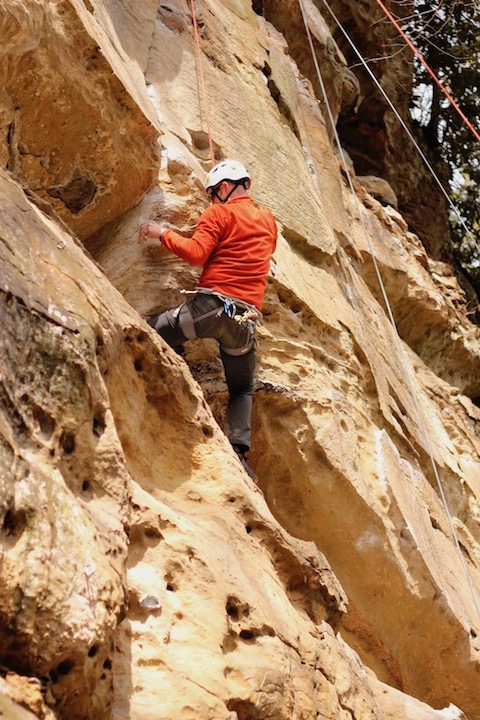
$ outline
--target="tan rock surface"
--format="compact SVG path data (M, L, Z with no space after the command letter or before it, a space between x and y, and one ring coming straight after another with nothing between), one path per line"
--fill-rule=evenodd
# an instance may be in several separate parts
M355 101L343 106L337 127L344 147L352 159L358 174L380 176L391 185L398 200L401 211L409 224L410 230L418 235L433 258L452 261L452 254L449 240L448 205L439 185L447 187L448 175L423 135L423 128L411 126L409 106L413 75L412 71L413 53L399 45L399 33L378 4L362 0L353 3L348 0L337 0L333 3L318 0L317 4L325 14L325 19L357 83L358 89ZM415 3L411 0L387 5L397 18L407 20L415 10ZM436 181L392 109L392 105L408 127L417 145L439 177ZM383 94L373 80L372 75L379 82ZM368 72L361 60L367 61ZM391 54L396 57L392 63Z
M6 720L31 720L34 718L40 718L43 720L55 720L55 715L46 705L43 695L41 682L36 677L32 678L18 675L14 673L8 672L5 677L0 678L0 716Z
M5 590L1 597L2 663L42 677L48 700L58 717L109 717L112 701L116 717L158 717L155 694L170 686L170 700L162 705L161 716L229 717L251 707L274 708L279 717L302 717L313 710L327 691L333 708L346 704L377 708L357 663L338 644L333 633L346 606L342 590L316 546L290 538L273 519L260 493L250 485L186 368L125 303L69 236L64 236L26 200L20 188L2 174L3 211L1 221L3 284L2 406L3 482L2 576ZM334 645L342 672L347 674L344 689L331 686L321 679L321 657ZM295 682L310 689L306 698L295 696ZM127 620L118 624L125 612L124 588L129 591ZM114 669L115 693L109 691ZM124 558L129 533L128 559ZM302 657L310 658L304 670Z
M226 390L213 343L188 344L185 365L140 318L182 301L177 289L194 287L198 273L154 243L136 244L138 225L155 215L189 233L206 202L201 185L209 159L188 4L74 2L68 3L0 6L10 75L2 102L3 160L80 235L99 268L62 226L35 207L8 173L1 172L0 256L1 318L0 477L1 521L0 662L7 670L40 679L44 700L56 718L228 719L431 720L479 720L480 452L478 395L479 331L467 321L465 299L447 265L431 262L397 210L380 206L353 176L354 198L331 148L327 123L313 90L315 80L292 48L300 45L298 13L291 2L291 32L258 16L246 0L203 1L197 12L216 155L240 156L252 170L254 197L274 210L281 233L270 276L259 340L251 461L260 478L260 492L243 473L221 431ZM38 128L24 89L27 65L45 59L45 80L54 56L67 59L85 103L64 106L62 120L72 119L72 132L41 135L44 157L61 145L66 167L80 160L101 178L105 192L73 217L26 166L7 141L16 127ZM312 3L308 3L309 25L328 65L329 91L342 104L344 61ZM78 131L97 99L103 87L100 129L107 145L83 143ZM60 96L55 82L38 100L47 117ZM399 336L389 320L372 257L381 273ZM157 149L154 127L162 134L158 183L152 181ZM12 88L22 109L21 124L12 126ZM98 63L87 72L84 53L95 45ZM128 144L120 143L121 128L127 127Z
M401 718L411 717L417 720L465 720L465 714L455 706L451 704L446 708L437 711L413 698L406 695L393 688L378 681L374 677L370 676L370 680L374 694L382 708L383 720L397 720Z
M0 693L0 708L1 716L7 720L34 720L37 716L26 710L7 697Z
M111 42L94 34L97 25L83 3L55 1L26 0L22 3L2 1L0 5L0 28L2 33L1 68L0 158L2 163L52 206L81 238L87 237L109 220L113 220L139 200L154 180L158 165L157 132L146 115L151 109L143 84L136 83L142 92L134 93L134 80L144 76L141 72L127 74L117 38L115 70L107 58L112 56ZM133 57L129 67L136 68ZM151 5L150 20L155 16ZM141 101L143 112L137 106Z

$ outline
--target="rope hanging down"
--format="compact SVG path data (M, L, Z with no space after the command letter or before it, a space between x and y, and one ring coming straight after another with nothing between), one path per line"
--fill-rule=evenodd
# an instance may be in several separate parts
M205 84L203 69L203 65L200 46L198 25L196 19L195 4L195 0L190 0L192 17L194 32L196 50L197 56L198 72L200 84L200 88L205 112L210 155L212 166L215 164L215 159L209 113L209 108Z
M410 139L416 150L434 179L447 202L468 236L475 240L473 232L469 229L459 211L448 194L440 179L422 150L405 122L399 112L375 75L372 71L368 63L363 57L357 47L344 28L326 0L323 0L324 5L339 29L342 33L359 59L365 70L370 76L378 89L386 101Z
M359 200L355 191L344 152L340 140L326 91L325 86L316 55L304 5L303 0L298 0L309 45L317 76L325 101L328 114L349 186L356 203L360 219L387 311L397 343L405 375L417 414L422 435L436 481L442 503L444 508L463 572L472 598L473 604L480 620L480 607L469 571L463 556L458 537L448 505L428 434L425 423L402 344L385 287L375 255L371 240L366 227Z
M385 6L381 0L376 0L377 3L381 8L407 43L408 45L442 91L450 103L454 108L478 141L480 141L480 135L462 111L451 95L442 84L437 76L427 63L422 55L417 49L390 12Z

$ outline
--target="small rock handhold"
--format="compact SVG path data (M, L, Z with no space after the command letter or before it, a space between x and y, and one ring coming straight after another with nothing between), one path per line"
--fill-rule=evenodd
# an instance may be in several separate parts
M383 205L390 206L394 208L398 208L398 200L396 195L391 186L384 178L369 175L367 176L358 176L358 180L365 190Z
M87 578L91 577L95 572L97 566L93 563L89 563L91 564L86 565L84 569L85 574Z
M140 601L140 606L146 609L152 610L161 608L161 603L158 598L152 595L148 595Z

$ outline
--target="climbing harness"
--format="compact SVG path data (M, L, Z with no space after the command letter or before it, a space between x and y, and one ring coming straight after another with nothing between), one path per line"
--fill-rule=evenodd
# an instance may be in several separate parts
M214 297L220 304L198 315L193 316L189 303L184 303L173 311L173 318L178 318L178 325L187 339L193 340L203 336L197 334L196 325L207 318L220 318L224 315L239 324L242 328L242 333L237 337L242 339L243 345L232 347L222 343L222 335L216 338L219 342L223 352L232 356L238 356L245 355L254 347L256 322L262 315L255 307L244 301L230 297L216 291L204 288L192 291L181 290L181 293L188 295L205 295Z
M228 317L233 318L235 314L236 310L236 307L234 301L230 298L226 298L224 301L223 307L223 311Z
M323 95L332 129L344 169L345 175L354 199L357 205L357 209L381 291L382 295L397 343L404 371L418 418L424 443L428 453L440 496L446 515L465 578L470 591L474 606L480 619L480 608L467 565L463 555L458 537L448 505L428 434L405 354L390 304L376 258L370 237L367 230L359 199L355 191L344 152L342 147L318 62L311 35L303 0L298 0L308 42L317 76Z
M348 164L338 134L319 66L306 16L303 0L298 0L316 72L325 101L328 114L348 183L353 196L357 202L359 215L387 312L397 341L404 370L418 417L423 437L430 459L442 502L448 519L449 525L473 601L480 619L480 609L449 509L418 400L396 325L391 307L380 272L358 199L348 169ZM438 184L468 234L472 236L425 156L383 89L333 13L327 2L323 0L328 10L372 77L413 142L417 150ZM254 323L262 316L255 307L245 309L240 315L236 313L237 303L242 307L248 304L211 291L201 289L193 292L210 292L218 296L223 303L220 307L194 320L202 319L210 315L223 313L241 323ZM190 0L198 65L199 79L206 119L210 154L212 165L215 161L207 98L194 0ZM428 65L425 60L380 0L375 0L397 29L477 139L480 140L480 136ZM183 305L177 310L182 314Z
M259 318L259 312L256 310L248 310L241 314L236 314L232 317L240 324L245 324L249 321L253 321L256 322Z
M196 318L197 321L204 318L215 314L219 316L223 314L241 324L247 324L249 321L255 323L263 317L262 313L253 305L239 299L231 297L216 291L206 288L200 288L191 291L183 289L179 291L183 294L188 295L204 294L216 296L223 304L215 311L210 311L206 314ZM238 309L243 312L237 312Z
M232 297L211 289L200 287L194 290L180 290L180 294L190 295L203 294L215 296L222 301L223 305L220 309L219 315L223 312L229 317L236 319L243 316L248 312L248 319L260 320L263 316L261 312L253 305L237 298ZM244 309L244 313L239 316L236 312L237 306Z

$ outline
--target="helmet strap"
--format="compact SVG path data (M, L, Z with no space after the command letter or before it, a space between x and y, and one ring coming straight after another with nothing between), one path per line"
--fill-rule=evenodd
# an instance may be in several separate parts
M216 193L216 196L219 200L221 204L225 204L229 199L230 197L237 188L239 185L243 185L243 181L237 181L239 182L232 181L228 181L234 183L234 186L223 200Z

